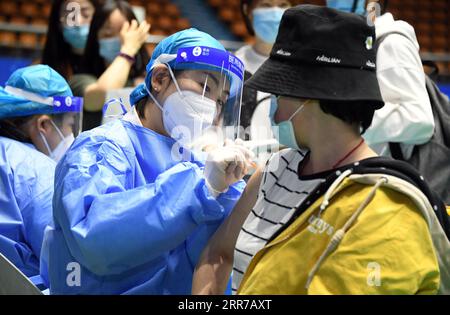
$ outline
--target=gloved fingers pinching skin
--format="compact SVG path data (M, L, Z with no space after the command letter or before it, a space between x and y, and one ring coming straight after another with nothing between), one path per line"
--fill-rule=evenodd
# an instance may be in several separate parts
M228 141L227 145L210 152L207 159L204 172L206 180L211 188L216 191L223 192L227 190L229 186L240 180L246 175L248 167L250 163L247 158L250 154L246 148L242 146L231 144Z

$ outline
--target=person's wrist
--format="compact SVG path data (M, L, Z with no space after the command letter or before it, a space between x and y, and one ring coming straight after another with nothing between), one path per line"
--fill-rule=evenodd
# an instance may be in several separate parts
M211 196L214 196L212 197L216 198L221 194L224 192L220 191L219 191L212 187L208 180L206 178L205 181L205 185Z
M125 45L121 47L120 52L124 54L134 58L137 53L138 50L134 48L130 47L126 45Z
M125 51L122 50L120 51L118 56L123 58L130 62L131 64L135 63L136 59L135 59L134 55L130 54Z

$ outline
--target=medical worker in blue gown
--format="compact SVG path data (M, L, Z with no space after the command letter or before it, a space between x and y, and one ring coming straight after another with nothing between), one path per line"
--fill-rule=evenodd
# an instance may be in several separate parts
M203 248L240 197L244 187L242 179L247 170L250 153L242 146L228 141L226 147L220 143L205 156L199 152L189 152L189 144L211 126L220 126L226 118L239 111L243 72L241 61L229 54L219 42L207 34L194 29L188 29L174 34L161 42L155 49L147 68L145 83L134 90L130 97L133 108L123 118L83 133L76 140L56 169L54 203L55 226L47 231L44 242L42 262L47 272L42 275L49 282L51 294L190 294L193 272Z
M61 157L72 142L80 125L79 114L82 106L81 99L74 98L67 82L56 72L48 66L36 65L17 70L11 75L4 88L0 86L0 252L26 275L31 278L40 275L39 262L44 230L51 220L55 162Z

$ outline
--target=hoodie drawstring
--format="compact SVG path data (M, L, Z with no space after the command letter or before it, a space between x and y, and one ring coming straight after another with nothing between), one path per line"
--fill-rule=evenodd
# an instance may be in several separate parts
M341 183L344 179L352 173L352 169L347 169L349 170L344 171L332 184L326 192L324 196L324 198L320 207L319 217L321 217L321 215L326 208L329 204L329 201L333 192Z
M313 278L317 272L319 268L323 262L338 246L342 240L346 233L369 203L373 200L377 189L383 184L387 183L388 179L385 177L381 177L376 183L366 198L341 229L337 230L334 234L330 241L325 250L322 254L319 259L313 267L308 276L307 281L305 287L308 290ZM325 209L328 204L329 198L332 192L337 186L345 177L347 170L335 181L325 195L324 200L321 206L321 213Z

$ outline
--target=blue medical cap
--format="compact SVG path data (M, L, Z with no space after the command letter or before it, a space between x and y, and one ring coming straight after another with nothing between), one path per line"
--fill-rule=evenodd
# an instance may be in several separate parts
M147 74L145 79L145 83L150 91L151 85L152 69L158 57L159 57L163 54L177 54L178 49L187 47L204 46L218 49L226 51L222 44L214 38L208 34L200 31L194 28L190 28L176 33L164 39L157 45L147 66ZM141 84L130 94L130 103L134 105L143 98L149 96L144 84ZM172 69L183 69L180 67L175 67L175 60L168 62ZM196 69L194 65L190 65L189 69Z
M8 87L20 90L26 93L31 93L43 97L63 96L61 97L74 96L67 82L63 77L50 67L45 65L34 65L28 67L17 69L10 77L7 81L4 88L0 86L0 119L9 117L28 116L38 114L50 114L55 112L53 106L29 100L22 96L16 95L13 91L8 91Z

